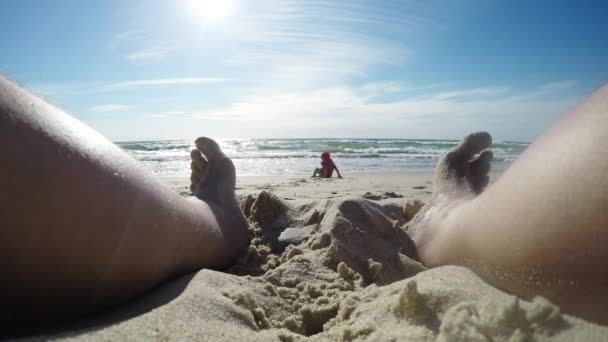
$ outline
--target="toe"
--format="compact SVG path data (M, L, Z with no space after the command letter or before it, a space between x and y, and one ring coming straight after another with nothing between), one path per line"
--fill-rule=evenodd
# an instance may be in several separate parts
M190 177L191 183L196 186L199 184L203 176L203 174L193 170Z
M478 132L467 135L452 151L452 153L460 158L468 160L472 159L474 156L490 146L492 142L492 139L490 134L486 132Z
M489 176L487 175L483 175L479 177L474 179L475 180L471 182L471 186L472 190L475 194L480 194L485 188L488 185L489 181Z
M207 164L202 177L201 183L197 191L193 193L198 197L213 202L234 201L234 194L236 179L235 172L235 168L232 162L221 150L219 146L214 140L204 137L196 139L195 144L198 150L203 153L207 160Z
M199 151L203 153L207 159L207 160L211 161L213 159L218 158L224 155L219 146L214 140L206 137L200 137L195 140L195 145Z
M203 176L204 175L208 165L208 161L204 158L199 150L193 149L190 154L192 159L191 164L191 171L192 169L190 180L191 178L191 184L190 188L193 193L197 190Z
M493 153L491 150L487 150L483 152L475 159L475 161L479 161L481 163L490 163L493 159Z
M194 174L194 172L195 172L199 174L204 174L204 172L208 164L208 161L204 158L199 150L195 149L193 149L190 154L192 159L191 164L191 168Z
M203 177L198 189L194 194L200 198L212 202L223 203L227 201L234 201L236 181L235 172L235 168L232 162L229 158L224 156L224 157L216 159L211 159L206 173Z
M195 162L191 162L191 178L192 180L197 179L201 180L200 179L204 173L204 172L206 169L206 167L204 168L199 167Z
M493 158L493 153L489 150L483 152L474 160L470 164L471 174L474 176L480 176L488 174L491 168L491 162Z
M201 168L205 166L206 166L207 162L203 157L201 153L202 152L197 149L193 149L190 154L192 160L196 165L197 167Z

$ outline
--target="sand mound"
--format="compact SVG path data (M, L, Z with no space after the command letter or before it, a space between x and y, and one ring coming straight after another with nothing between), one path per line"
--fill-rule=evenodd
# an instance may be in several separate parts
M358 339L380 340L503 341L599 339L608 329L560 314L559 309L541 298L527 303L487 285L471 272L461 267L443 267L427 270L418 262L414 245L402 228L410 213L404 199L394 198L373 202L360 198L348 198L334 201L288 202L264 191L256 196L241 198L241 207L250 221L251 242L248 250L227 273L205 270L169 283L132 303L88 321L79 323L51 336L55 338L85 338L89 340L271 340L291 341L308 339L348 341Z
M362 197L365 199L373 200L377 200L393 198L403 198L404 196L400 194L396 194L395 192L386 192L379 194L375 194L370 192L366 192Z
M424 205L425 204L421 201L417 199L411 199L407 201L403 207L403 213L405 217L409 220L410 220L421 210Z
M386 214L382 206L359 198L346 199L335 203L308 203L291 209L278 198L262 192L255 200L245 199L253 208L258 201L275 203L263 205L269 212L256 215L250 212L252 242L248 251L229 272L242 275L258 275L267 282L266 292L282 299L283 305L275 304L257 313L264 327L279 329L284 328L300 336L310 336L323 332L325 328L348 316L359 301L357 293L371 284L383 285L412 276L425 269L417 260L414 244L400 227L402 220L393 220ZM272 237L277 235L277 231L295 229L286 226L299 225L305 236L299 245L290 245L281 253L274 253ZM258 216L272 218L261 223ZM275 224L280 217L287 218L280 224ZM249 300L237 300L241 303L249 303Z

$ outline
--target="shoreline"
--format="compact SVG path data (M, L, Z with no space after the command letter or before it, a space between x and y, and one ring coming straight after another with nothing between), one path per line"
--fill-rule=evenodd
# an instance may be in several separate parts
M396 172L386 171L388 172L372 172L350 173L340 179L336 177L328 178L313 178L308 175L293 175L245 176L237 177L236 184L236 191L237 197L241 196L254 195L264 190L268 191L286 200L300 199L305 200L312 199L316 200L349 196L361 196L368 192L375 193L393 192L407 198L415 197L425 201L429 199L432 192L432 172L428 171L412 172L408 171ZM161 180L182 196L190 196L189 188L190 182L189 178L183 177L160 177Z
M350 173L345 175L342 179L336 177L328 178L312 178L309 174L305 175L291 174L292 175L244 176L237 177L236 184L236 197L255 195L264 190L268 191L286 200L313 200L330 199L351 196L360 197L369 192L373 194L382 194L386 192L392 192L405 198L416 198L424 202L429 201L432 194L432 171L412 171L408 170L399 172L389 171ZM165 183L182 196L190 196L190 180L186 177L158 177ZM492 170L490 174L490 184L497 180L505 170Z

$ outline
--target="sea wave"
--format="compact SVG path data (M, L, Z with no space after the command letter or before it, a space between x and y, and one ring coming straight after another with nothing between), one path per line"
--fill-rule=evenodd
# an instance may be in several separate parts
M117 142L116 144L122 148L126 150L139 151L155 151L166 150L185 149L189 149L193 144L188 143L184 142L166 141L139 141L135 142Z
M318 166L320 153L328 151L343 172L407 170L412 169L432 169L439 158L457 144L457 140L421 139L228 139L218 141L222 149L234 162L240 175L309 173L313 168ZM135 158L141 161L153 171L162 175L188 175L190 171L190 150L195 146L191 141L181 140L162 140L158 141L141 141L121 142L115 143ZM491 147L494 153L494 160L499 167L507 165L518 157L527 147L529 143L508 141L497 141Z

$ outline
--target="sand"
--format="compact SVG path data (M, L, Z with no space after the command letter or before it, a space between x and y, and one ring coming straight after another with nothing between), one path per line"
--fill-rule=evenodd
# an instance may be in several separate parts
M488 285L467 269L454 266L427 269L417 261L415 247L405 232L407 222L420 206L431 198L430 173L383 173L350 175L344 179L311 179L307 176L243 177L237 180L237 194L243 210L250 220L251 243L246 253L226 272L203 270L166 283L145 295L121 306L29 339L179 341L192 340L225 341L299 341L303 340L336 341L366 340L381 341L543 341L593 341L608 340L608 327L596 325L560 312L559 308L540 297L525 301ZM165 179L177 192L188 194L188 179Z

